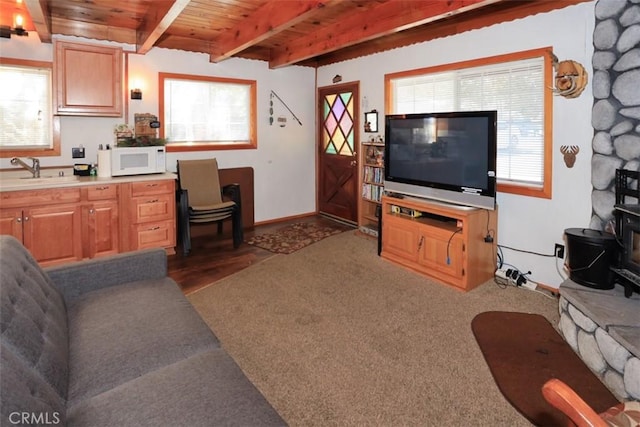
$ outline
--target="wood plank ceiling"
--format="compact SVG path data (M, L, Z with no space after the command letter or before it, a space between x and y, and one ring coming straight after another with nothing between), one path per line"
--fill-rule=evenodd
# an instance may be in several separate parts
M72 35L135 45L138 53L143 54L155 47L178 49L209 54L211 62L219 62L231 57L240 57L268 61L271 69L295 64L316 67L487 26L565 7L590 0L0 0L0 24L14 26L13 17L18 13L24 14L26 31L36 32L42 42L51 42L53 35Z

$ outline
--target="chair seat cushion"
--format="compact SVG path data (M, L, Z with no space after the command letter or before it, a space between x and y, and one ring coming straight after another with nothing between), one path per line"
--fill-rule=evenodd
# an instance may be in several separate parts
M135 379L71 407L67 414L68 426L90 426L95 427L130 426L282 426L286 424L264 397L244 375L238 366L223 349L214 349L191 357Z
M147 280L111 287L88 293L75 301L68 309L69 319L70 366L68 399L71 404L95 395L152 371L208 349L220 347L218 340L183 295L177 285L170 278Z
M224 202L211 205L190 205L189 209L191 213L206 212L224 211L233 210L236 206L235 202L231 201L226 201L228 202Z

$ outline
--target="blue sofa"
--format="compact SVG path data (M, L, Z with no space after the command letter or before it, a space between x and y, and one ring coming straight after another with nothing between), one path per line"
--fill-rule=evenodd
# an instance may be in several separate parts
M1 300L0 425L137 426L278 426L287 425L221 346L219 341L184 296L175 282L168 277L166 255L163 250L148 250L85 261L42 270L22 244L12 237L0 236L0 292Z

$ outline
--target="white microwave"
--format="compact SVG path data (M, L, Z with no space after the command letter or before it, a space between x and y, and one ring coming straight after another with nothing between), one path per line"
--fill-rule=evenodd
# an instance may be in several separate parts
M147 147L127 147L115 148L111 150L111 176L135 175L159 173L166 172L166 150L164 146L149 146Z

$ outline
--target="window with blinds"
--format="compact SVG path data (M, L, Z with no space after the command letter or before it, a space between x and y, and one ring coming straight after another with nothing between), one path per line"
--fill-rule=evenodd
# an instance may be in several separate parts
M0 68L0 127L0 149L8 151L25 150L39 150L52 148L53 143L52 126L52 95L51 68L9 64L1 63Z
M551 144L550 138L545 139L546 129L550 127L552 112L545 109L549 89L553 84L548 80L551 74L544 71L548 65L546 50L538 50L522 58L515 59L505 56L467 62L462 66L455 64L438 68L432 72L428 69L411 71L387 76L386 82L388 103L393 114L429 112L498 110L497 137L497 168L498 190L550 198L550 156L551 150L547 150L547 144Z
M256 147L255 132L255 111L256 85L255 81L198 76L191 76L160 73L160 84L163 92L160 111L164 135L169 141L172 151L179 151L181 146L188 146L191 150L195 145L204 149L237 148L252 148Z

